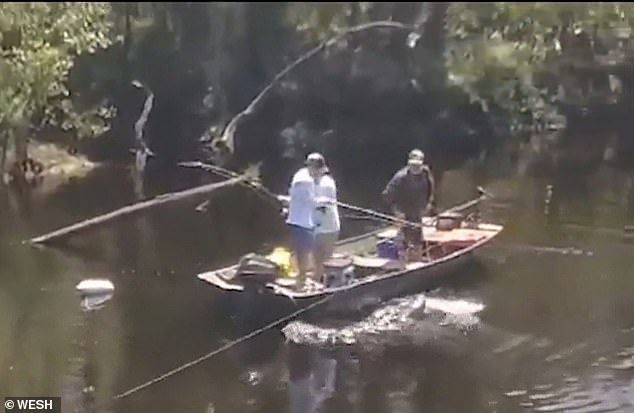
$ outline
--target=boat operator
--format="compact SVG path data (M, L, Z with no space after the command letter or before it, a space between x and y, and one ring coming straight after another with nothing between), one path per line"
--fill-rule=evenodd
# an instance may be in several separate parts
M425 163L425 153L419 149L414 149L409 153L407 165L395 173L386 186L382 194L385 201L390 207L393 214L399 219L420 224L416 226L410 225L402 225L400 233L403 243L400 247L407 252L407 259L420 260L424 241L422 230L422 217L433 207L435 184L431 171Z

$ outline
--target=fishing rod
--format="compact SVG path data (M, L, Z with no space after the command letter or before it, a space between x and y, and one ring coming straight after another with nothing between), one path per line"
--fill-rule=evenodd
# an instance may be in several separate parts
M395 216L382 213L374 210L356 206L338 201L333 201L337 205L351 210L375 217L388 222L419 227L423 226L422 224L402 219ZM471 200L459 205L446 210L441 213L458 212L469 208L477 204L487 197L482 193L478 198ZM278 199L288 202L289 196L278 196ZM432 217L432 222L437 221L438 216Z
M335 204L343 208L362 213L387 223L406 225L416 228L424 228L423 224L410 221L377 211L353 205L339 201L334 201ZM201 162L182 162L178 164L185 167L198 168L215 173L221 176L229 178L239 176L239 174L235 172L218 166L206 164ZM290 197L286 195L277 195L267 189L258 183L253 182L246 180L238 184L257 191L275 200L282 205L287 205L289 201ZM457 212L467 209L481 202L482 200L494 196L478 185L477 189L479 197L443 211L440 215L444 213ZM439 215L436 215L431 222L437 221Z
M238 173L218 166L212 165L197 161L190 161L188 162L181 162L177 165L185 167L201 169L218 175L225 178L231 178L241 176ZM254 180L245 180L241 181L236 185L245 187L254 190L257 195L262 199L268 201L274 201L276 206L280 205L276 195L260 184L257 180L253 179ZM206 201L196 207L197 212L204 210L210 201Z

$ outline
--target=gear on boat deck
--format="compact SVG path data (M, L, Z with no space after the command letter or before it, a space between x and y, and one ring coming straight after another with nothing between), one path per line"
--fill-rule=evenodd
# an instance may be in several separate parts
M198 278L208 282L224 290L244 291L247 286L252 284L271 289L273 293L297 297L306 297L325 293L333 289L372 281L393 273L416 271L432 265L450 256L466 253L494 238L504 228L499 225L483 223L463 223L452 229L438 229L431 218L425 217L422 226L426 245L420 259L407 261L400 259L379 257L376 245L383 240L392 240L398 235L399 229L395 226L388 226L373 232L339 242L332 259L337 260L348 260L353 268L353 275L342 284L326 285L312 278L311 270L302 288L297 288L297 278L292 275L279 276L264 282L252 279L246 282L237 276L238 270L237 265L215 271L199 274Z

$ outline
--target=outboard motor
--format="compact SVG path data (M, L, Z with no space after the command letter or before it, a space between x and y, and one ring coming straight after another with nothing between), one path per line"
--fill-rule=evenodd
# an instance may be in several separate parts
M354 279L354 269L353 260L349 258L332 258L324 262L324 283L327 288L340 287L350 284Z
M247 254L240 261L235 276L246 285L252 284L262 288L268 283L274 282L281 274L281 271L278 265L274 262L263 256L255 254Z

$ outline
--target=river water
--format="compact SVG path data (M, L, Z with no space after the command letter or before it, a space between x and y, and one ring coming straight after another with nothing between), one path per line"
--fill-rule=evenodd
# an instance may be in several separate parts
M579 412L634 411L634 278L632 272L634 245L623 241L621 229L630 222L631 194L626 193L632 178L604 166L587 175L571 169L552 177L523 177L513 165L486 170L467 168L445 174L440 187L442 205L451 205L472 197L475 184L484 184L498 196L484 207L486 216L507 226L499 240L481 253L477 262L462 271L446 285L430 293L429 305L422 309L420 295L393 300L364 319L350 321L348 327L294 324L270 331L103 408L98 407L116 395L210 351L272 319L274 311L245 319L235 316L241 310L195 277L198 272L228 264L245 253L281 243L284 229L276 210L245 190L236 188L214 193L207 213L196 212L190 203L165 207L75 238L67 249L36 249L19 244L24 238L133 202L135 195L125 171L107 168L48 197L34 197L27 202L3 191L0 201L0 394L11 396L62 395L64 411L163 412L525 412ZM74 289L83 278L106 277L116 285L114 295L97 309L86 309ZM341 200L373 207L377 198L342 189ZM345 236L360 232L372 223L358 220L345 222ZM187 177L169 184L171 190L197 183ZM379 193L383 182L364 186ZM150 188L153 194L168 188ZM302 332L313 331L310 341Z

